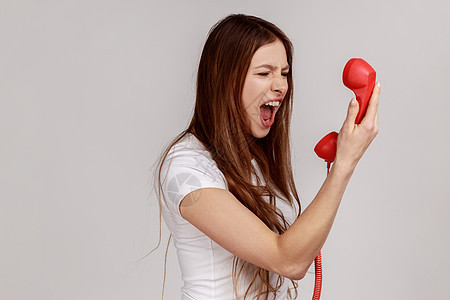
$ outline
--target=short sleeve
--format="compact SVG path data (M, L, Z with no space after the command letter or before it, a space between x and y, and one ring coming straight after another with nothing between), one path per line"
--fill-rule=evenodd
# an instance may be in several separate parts
M170 211L175 212L181 216L179 209L180 202L189 193L198 189L205 188L214 188L227 189L226 181L223 174L218 168L215 162L210 156L208 151L200 149L193 149L183 144L181 145L175 145L169 152L161 168L161 187L164 200L167 207Z

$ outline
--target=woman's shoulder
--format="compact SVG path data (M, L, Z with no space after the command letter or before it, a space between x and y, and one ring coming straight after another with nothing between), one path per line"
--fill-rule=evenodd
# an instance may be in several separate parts
M213 158L213 157L200 140L190 133L187 133L173 145L168 152L163 164L163 168L169 168L169 166L180 166L186 168L186 167L200 171L206 174L223 175L219 170L216 163Z
M184 152L194 152L200 154L204 154L204 152L208 152L209 153L205 147L196 136L189 132L185 134L173 145L169 151L169 153Z
M178 207L182 199L189 193L197 189L206 188L214 188L227 189L227 185L225 177L218 167L208 150L204 146L194 135L188 133L181 138L171 147L162 163L160 170L160 182L163 191L171 201L167 202L170 207L179 214Z

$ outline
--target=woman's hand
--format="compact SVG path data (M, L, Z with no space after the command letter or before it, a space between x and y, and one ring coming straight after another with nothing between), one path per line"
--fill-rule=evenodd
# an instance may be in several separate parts
M344 171L352 173L361 157L362 157L368 147L377 134L378 132L378 107L380 91L379 81L375 86L367 109L366 114L360 124L355 124L355 120L359 110L359 105L356 99L352 99L349 106L346 119L339 133L337 144L337 152L334 167L343 169Z

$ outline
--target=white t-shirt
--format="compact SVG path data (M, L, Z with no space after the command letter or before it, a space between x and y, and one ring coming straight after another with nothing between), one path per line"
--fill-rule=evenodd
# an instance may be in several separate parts
M171 148L161 169L162 197L162 214L168 228L172 235L178 258L184 283L182 290L182 300L189 299L201 300L206 299L213 299L226 300L235 299L233 290L232 275L233 255L220 246L182 217L179 208L180 203L184 196L197 189L206 188L214 188L227 189L227 184L224 175L218 168L211 155L194 135L189 133ZM281 211L288 222L292 224L296 217L294 209L284 201L278 199L277 206ZM286 299L290 279L284 279L284 283L277 294L276 299ZM243 299L250 279L246 278L238 288L238 299ZM278 279L279 275L271 273L271 280L273 287ZM254 299L253 294L246 299Z

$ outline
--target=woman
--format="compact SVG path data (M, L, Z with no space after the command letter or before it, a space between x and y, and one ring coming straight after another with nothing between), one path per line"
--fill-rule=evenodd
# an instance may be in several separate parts
M188 128L177 137L163 154L156 176L162 215L173 237L183 277L182 299L286 299L290 294L289 279L297 293L295 281L303 277L327 238L344 191L357 163L377 133L377 114L379 83L375 88L365 119L357 126L354 122L359 107L354 99L350 102L347 117L339 134L336 159L329 174L315 198L302 214L295 209L300 204L292 174L289 140L293 85L292 74L292 44L278 27L260 18L238 14L229 16L218 22L210 31L199 63L196 100L194 114Z

